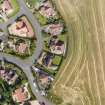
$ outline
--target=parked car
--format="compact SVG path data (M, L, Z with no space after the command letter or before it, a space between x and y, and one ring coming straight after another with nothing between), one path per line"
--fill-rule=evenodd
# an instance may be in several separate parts
M33 84L36 90L36 92L39 92L37 85L35 80L33 80Z
M39 102L40 105L45 105L45 103L43 102Z

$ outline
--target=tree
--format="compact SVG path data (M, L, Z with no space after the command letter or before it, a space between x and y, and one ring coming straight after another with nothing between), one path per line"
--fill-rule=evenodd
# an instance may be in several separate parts
M30 102L26 101L23 105L31 105Z
M0 0L0 4L2 4L4 0Z

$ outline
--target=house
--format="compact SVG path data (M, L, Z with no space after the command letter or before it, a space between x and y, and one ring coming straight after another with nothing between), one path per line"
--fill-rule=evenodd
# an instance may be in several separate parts
M63 29L63 25L59 23L57 24L50 24L46 26L43 27L43 31L53 36L58 35L60 35L62 33Z
M52 62L53 54L49 53L43 52L39 58L38 61L38 63L44 66L49 68L51 66Z
M53 78L52 77L48 75L43 72L39 72L39 79L41 84L46 86L50 84L53 80Z
M57 40L57 36L53 36L49 41L48 44L50 49L52 53L57 54L64 54L65 52L65 45L64 41L62 41L58 39Z
M7 14L11 13L12 11L13 13L13 9L11 4L11 0L4 0L2 4L1 3L1 7L4 13L5 12Z
M47 69L53 70L57 70L58 66L59 68L59 63L61 59L59 61L57 64L53 63L53 60L56 56L53 54L49 52L42 52L38 60L37 59L37 64L41 65L42 66Z
M2 11L4 10L0 9L0 17L3 21L7 21L8 19L8 17L6 13Z
M0 6L0 18L1 18L5 21L9 20L8 19L8 15L13 12L13 9L11 4L11 0L3 0L3 1Z
M31 97L26 85L24 86L22 86L14 91L13 93L12 91L12 96L13 100L19 103L22 103L30 99Z
M14 23L8 27L9 32L11 35L20 36L18 37L32 38L34 37L34 31L31 25L25 16L22 16L20 19L19 17L17 21L14 22L16 23Z
M59 40L56 42L56 43L50 46L51 52L57 54L64 54L65 52L65 45L63 41Z
M28 45L25 43L18 43L20 44L16 46L16 51L17 53L21 53L21 54L25 53L26 49L27 51Z
M6 81L9 85L13 85L11 84L15 83L16 79L17 81L18 76L14 70L10 70L0 69L0 78L1 78Z
M29 47L30 47L29 43L26 42L26 40L24 40L20 38L21 39L14 39L16 38L12 39L14 38L8 40L10 41L7 42L7 46L11 49L10 50L15 52L19 54L23 54L27 52L28 50L29 52Z
M49 2L51 1L47 1L42 3L41 2L40 11L39 9L40 14L47 18L51 18L57 16L57 13L54 9L51 3Z
M49 85L50 85L53 80L54 80L53 77L52 77L47 73L40 69L36 67L32 66L32 69L36 72L38 83L40 88L43 88L41 87L45 88Z

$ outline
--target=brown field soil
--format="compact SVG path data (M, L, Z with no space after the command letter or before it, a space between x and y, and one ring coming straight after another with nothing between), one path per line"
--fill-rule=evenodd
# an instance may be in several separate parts
M105 105L105 8L104 3L105 5L105 0L54 0L55 4L56 4L58 9L65 20L66 23L68 28L68 47L67 56L64 60L53 84L53 89L52 89L55 94L62 98L64 102L61 104L64 105Z

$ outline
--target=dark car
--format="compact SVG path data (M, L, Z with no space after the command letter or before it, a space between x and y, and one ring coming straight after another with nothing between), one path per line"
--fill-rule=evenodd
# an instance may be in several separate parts
M43 102L39 102L40 105L45 105L45 103Z

